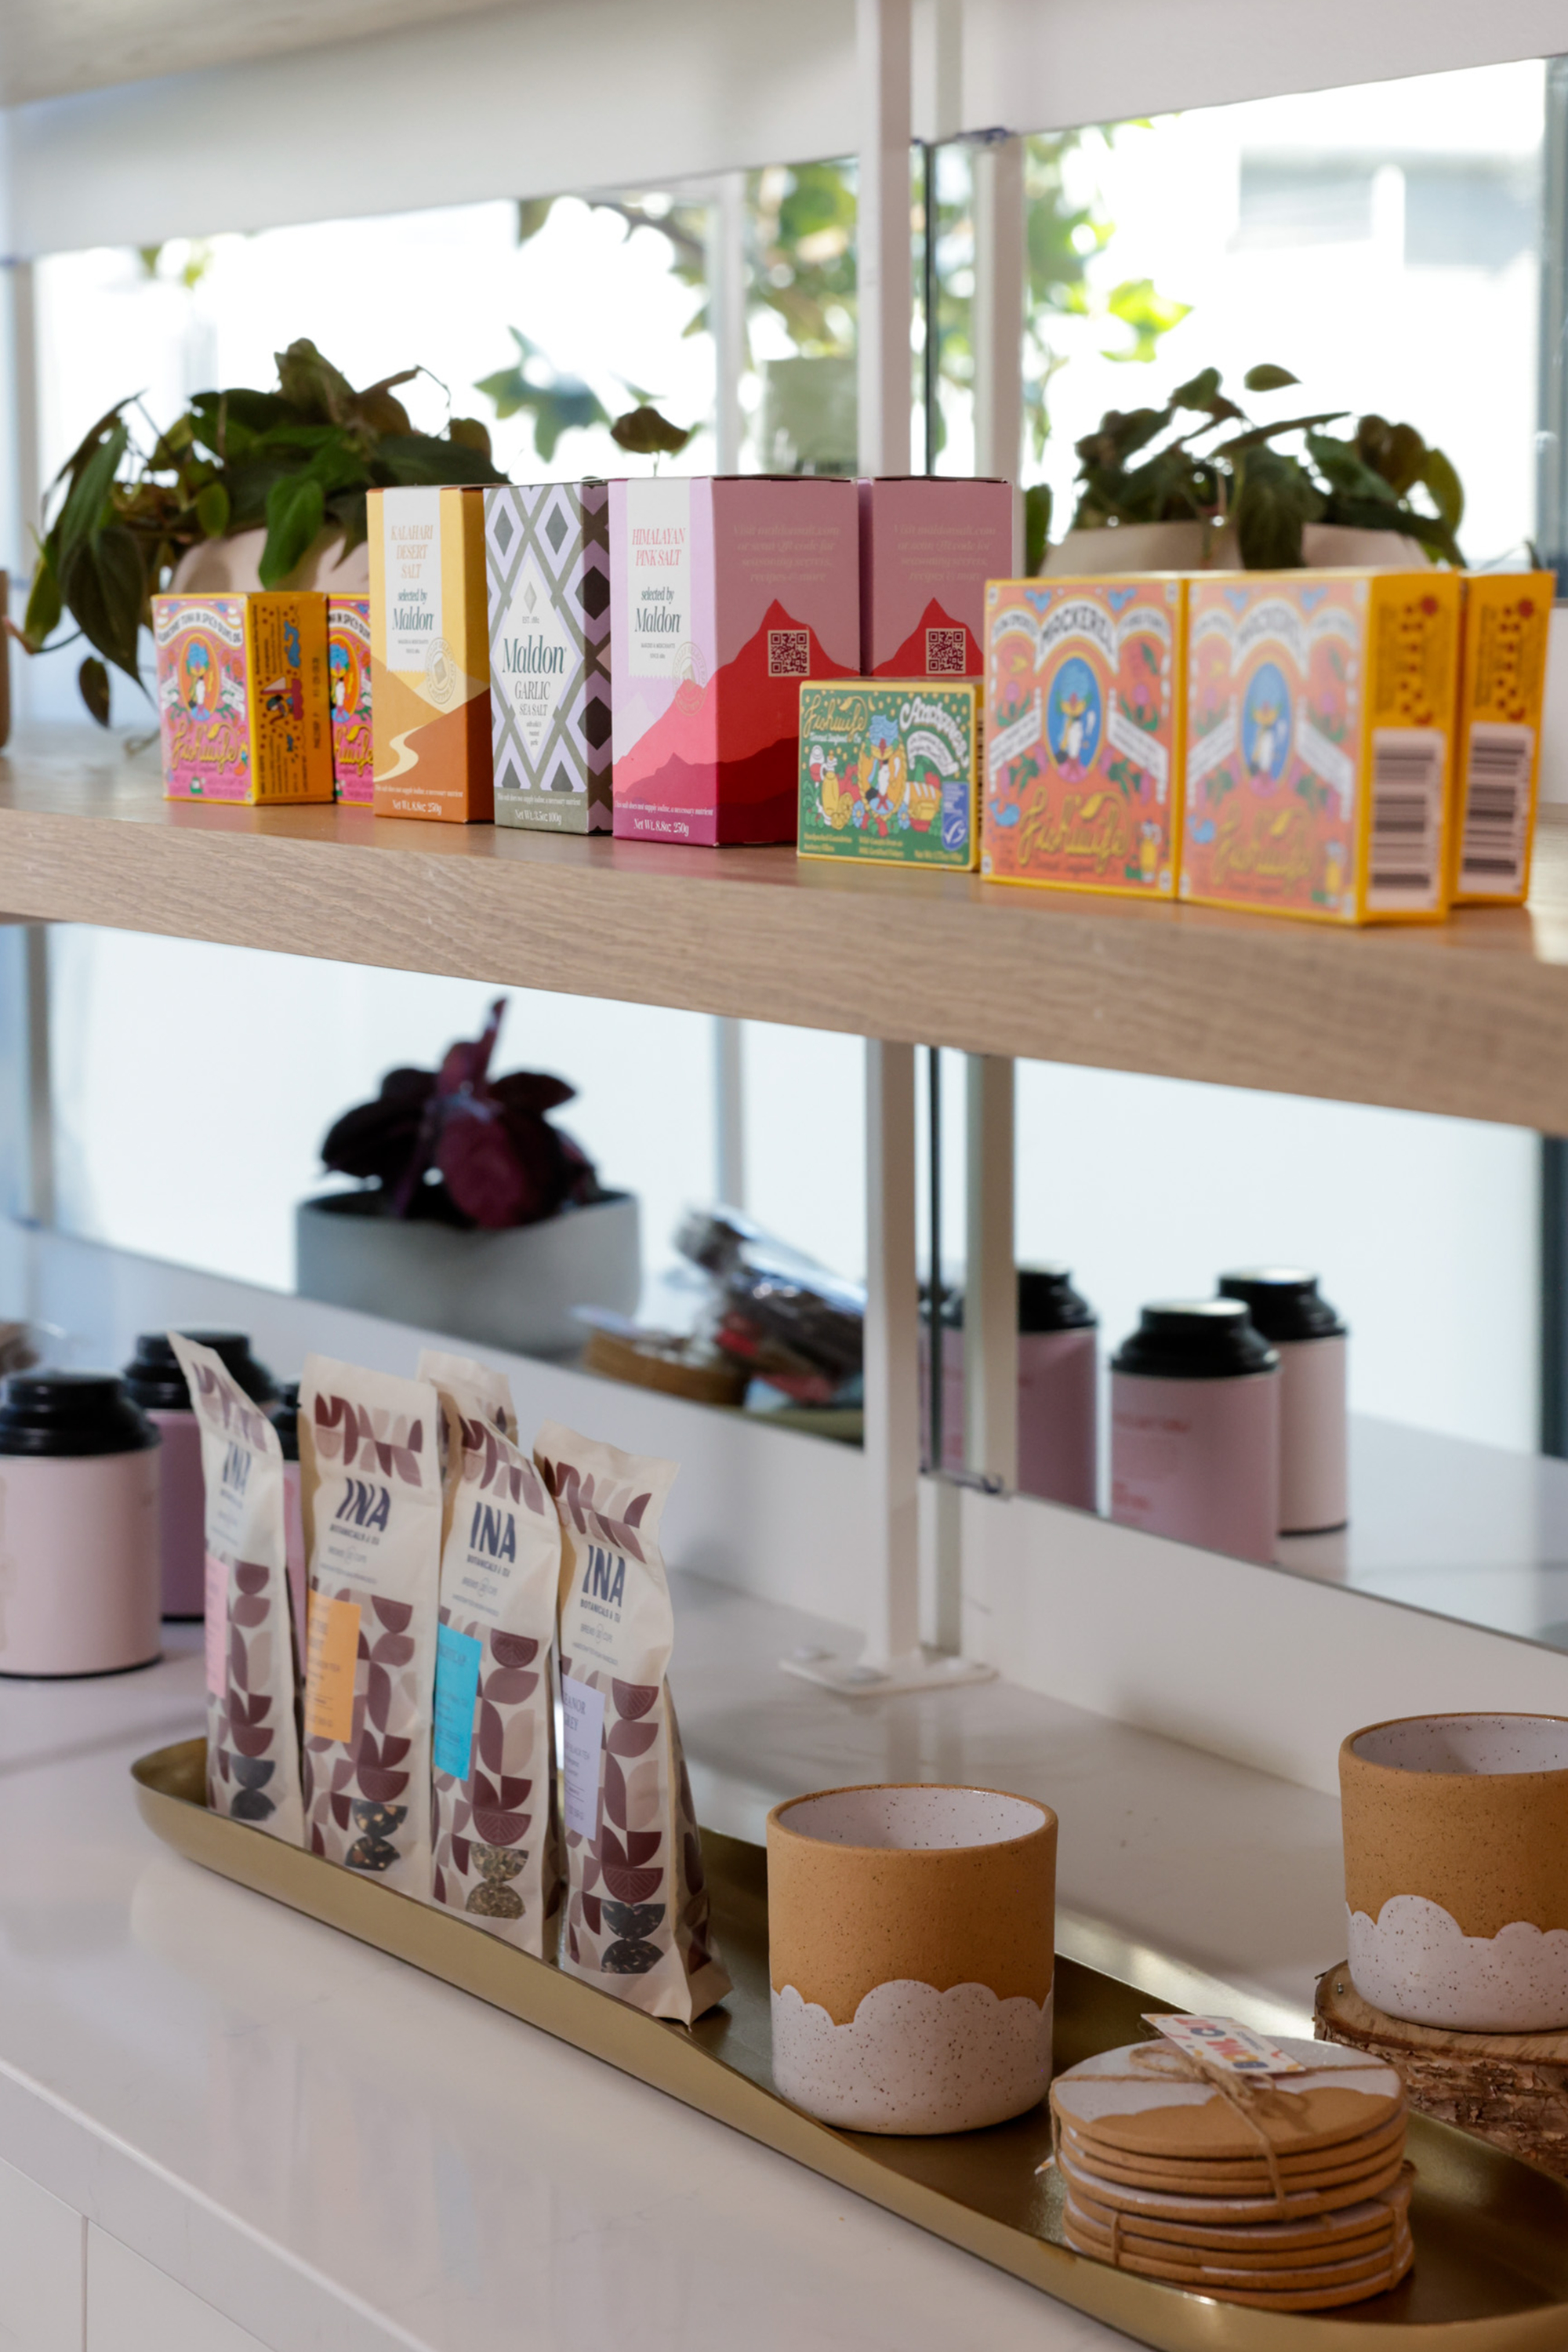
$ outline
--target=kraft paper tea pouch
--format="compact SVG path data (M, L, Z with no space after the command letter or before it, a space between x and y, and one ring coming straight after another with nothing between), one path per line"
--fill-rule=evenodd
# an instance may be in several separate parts
M309 1577L309 1620L303 1748L307 1844L310 1850L427 1902L431 1885L431 1728L443 1507L439 1451L439 1402L434 1386L310 1356L301 1375L299 1430Z
M515 1441L519 1430L508 1377L480 1360L426 1349L418 1359L416 1378L433 1384L464 1418L489 1422ZM460 1463L448 1467L448 1485L461 1476Z
M447 1433L458 1470L443 1559L435 1692L433 1899L538 1957L545 1957L544 1928L558 1908L560 1871L555 1793L553 1694L550 1671L561 1559L561 1535L555 1509L530 1457L490 1421L461 1414Z
M247 1398L215 1352L172 1331L168 1336L187 1381L200 1432L205 1500L205 1611L207 1803L210 1810L299 1845L303 1834L296 1675L287 1566L283 1458L278 1433L264 1412Z
M571 1972L653 2015L691 2022L723 1997L731 1985L710 1936L700 1840L667 1672L673 1642L673 1616L657 1532L678 1465L627 1454L553 1423L540 1431L533 1454L559 1516L562 1544L559 1638L563 1731L568 1908L561 1964Z

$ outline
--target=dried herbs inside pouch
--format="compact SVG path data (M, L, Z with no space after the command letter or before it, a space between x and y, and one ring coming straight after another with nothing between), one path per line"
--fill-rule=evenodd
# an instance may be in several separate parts
M457 1468L443 1558L436 1679L434 1759L434 1900L540 1958L546 1956L545 1928L559 1908L560 1871L555 1795L553 1694L550 1671L561 1559L561 1538L555 1509L531 1461L502 1432L484 1420L448 1416L449 1461Z
M431 1731L442 1522L438 1401L433 1386L310 1356L302 1373L299 1428L309 1580L309 1622L303 1745L307 1844L311 1851L428 1902L431 1885Z
M699 1835L667 1672L673 1643L673 1616L658 1536L660 1517L679 1465L636 1456L549 1423L535 1441L535 1460L555 1502L562 1537L559 1640L563 1724L567 1912L560 1961L570 1972L654 2015L690 2022L722 1998L731 1984L712 1940Z
M211 1811L248 1823L295 1845L304 1840L296 1673L287 1566L284 1468L279 1437L266 1414L245 1395L215 1351L172 1332L168 1336L184 1371L199 1426L205 1488L207 1805Z

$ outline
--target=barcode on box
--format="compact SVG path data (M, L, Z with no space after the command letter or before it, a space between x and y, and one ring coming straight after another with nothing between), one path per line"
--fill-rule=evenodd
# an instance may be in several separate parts
M1523 885L1535 730L1524 725L1476 725L1471 728L1468 750L1460 863L1460 889L1479 894L1514 895Z
M1387 728L1373 730L1372 751L1372 796L1366 900L1368 910L1377 912L1427 911L1439 904L1441 827L1446 738L1437 730Z

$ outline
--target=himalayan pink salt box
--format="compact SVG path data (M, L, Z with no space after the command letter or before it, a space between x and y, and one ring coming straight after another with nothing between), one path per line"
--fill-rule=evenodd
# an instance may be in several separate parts
M616 835L701 844L795 842L801 684L805 679L857 675L859 651L858 532L857 485L846 479L800 477L652 478L610 484L611 651L614 721L614 831Z
M1005 480L915 477L859 480L861 668L863 675L917 678L980 677L984 668L985 582L1013 575L1013 486Z

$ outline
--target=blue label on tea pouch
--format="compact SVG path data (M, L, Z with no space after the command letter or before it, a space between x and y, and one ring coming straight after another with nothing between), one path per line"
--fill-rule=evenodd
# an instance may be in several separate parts
M438 1626L434 1702L434 1763L437 1769L463 1781L468 1779L482 1654L481 1641L444 1623Z

